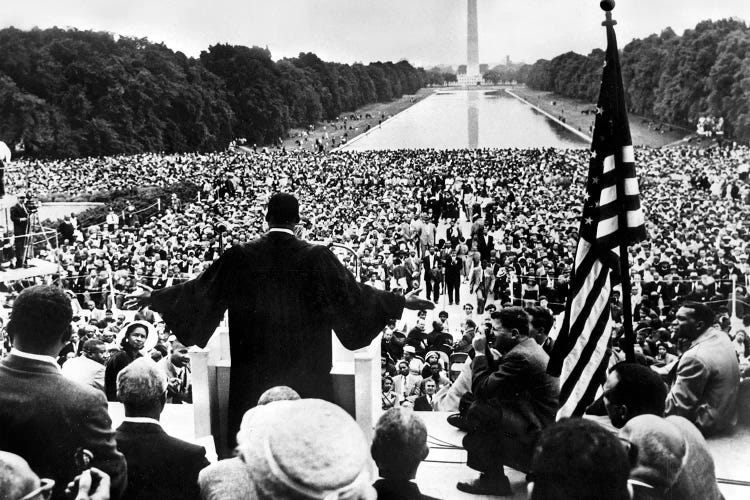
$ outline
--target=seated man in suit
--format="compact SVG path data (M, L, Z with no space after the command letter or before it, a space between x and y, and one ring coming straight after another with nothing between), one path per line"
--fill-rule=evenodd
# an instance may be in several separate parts
M167 378L163 371L149 358L142 357L137 359L121 370L117 378L117 395L125 410L125 419L117 430L117 445L128 461L128 486L124 497L129 500L168 499L199 499L198 477L199 471L208 465L204 448L169 436L158 422L167 397Z
M126 475L126 460L117 450L106 400L102 392L69 380L61 375L56 359L61 348L68 340L72 315L70 300L60 288L44 285L38 285L23 290L15 301L8 326L13 345L10 355L0 362L0 449L22 456L38 475L55 480L52 499L62 499L67 484L81 471L76 459L85 449L93 455L89 465L105 472L111 477L112 498L119 498L125 487Z
M492 325L495 336L494 348L503 355L498 361L494 359L485 335L478 332L472 341L476 354L472 364L472 392L475 398L467 413L469 431L462 441L467 453L467 466L482 472L479 478L471 482L459 482L456 488L467 493L506 496L511 493L509 481L502 466L507 465L522 471L528 471L536 440L543 429L554 422L558 406L559 382L545 372L549 357L530 335L528 314L521 307L508 307L492 314Z
M377 499L382 500L432 500L434 498L421 493L416 483L412 481L415 477L419 464L427 457L429 450L427 443L427 430L422 420L411 411L403 408L392 408L385 412L379 419L376 425L371 450L371 455L377 466L380 477L373 485L377 492ZM399 450L397 454L393 452Z
M423 389L424 394L416 398L414 402L414 411L434 411L436 402L434 398L436 390L436 382L431 378L427 378L422 381Z
M677 336L690 342L690 346L679 359L676 369L676 378L666 399L666 414L682 416L694 423L705 436L731 430L737 421L737 399L739 388L739 365L734 348L726 334L713 326L715 313L704 304L696 302L685 302L676 313Z

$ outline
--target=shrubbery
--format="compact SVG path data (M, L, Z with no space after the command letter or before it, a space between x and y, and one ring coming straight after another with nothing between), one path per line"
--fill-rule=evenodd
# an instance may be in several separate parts
M139 214L143 218L157 213L157 208L151 208L160 198L162 205L162 209L169 207L172 193L177 194L178 198L184 202L196 199L199 190L198 186L190 182L180 182L164 188L160 187L150 186L107 192L102 192L78 201L103 202L104 206L96 207L86 210L77 215L79 226L84 228L96 224L103 224L110 207L120 214L127 206L130 201L138 211L149 209ZM45 221L45 225L57 227L60 221ZM77 201L75 200L67 199L62 201Z

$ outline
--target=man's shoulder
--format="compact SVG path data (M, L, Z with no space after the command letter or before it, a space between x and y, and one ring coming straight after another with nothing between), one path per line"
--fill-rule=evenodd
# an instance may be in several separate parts
M723 331L717 330L713 330L705 334L684 353L681 360L689 359L703 359L721 353L735 355L733 346L727 335Z
M101 407L106 411L107 405L106 400L102 392L88 385L81 384L67 378L60 372L35 371L31 370L20 374L4 365L0 365L0 380L5 379L8 383L0 383L0 399L11 394L23 393L36 403L65 409L72 412L81 412L87 415Z
M511 359L515 358L522 359L528 362L535 363L547 363L549 358L540 345L533 339L530 338L519 343L503 357Z

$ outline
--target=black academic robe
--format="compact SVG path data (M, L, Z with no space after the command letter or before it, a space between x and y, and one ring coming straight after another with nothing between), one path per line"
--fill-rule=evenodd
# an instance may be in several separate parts
M171 330L184 345L205 346L228 308L230 347L232 361L229 398L229 437L233 440L244 412L255 405L260 395L269 388L279 385L291 386L304 398L319 398L332 401L333 391L330 370L332 366L331 330L333 329L344 346L353 349L364 347L380 332L389 319L401 317L405 297L360 284L327 247L307 243L287 233L271 232L249 243L233 247L194 280L152 292L152 309L160 313Z

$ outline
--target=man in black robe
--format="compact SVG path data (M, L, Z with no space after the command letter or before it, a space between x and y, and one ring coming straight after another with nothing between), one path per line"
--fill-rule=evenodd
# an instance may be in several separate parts
M205 346L228 308L230 344L232 362L229 397L229 436L235 436L243 415L268 388L281 385L291 386L303 397L333 400L331 330L335 331L342 344L350 350L367 346L391 318L400 318L404 309L434 309L434 303L417 297L418 290L404 296L378 290L358 282L331 251L325 246L309 244L296 238L292 229L300 221L298 200L291 195L277 192L269 201L266 219L271 231L252 242L230 248L196 279L175 286L131 296L128 304L147 305L161 314L167 325L184 345Z

